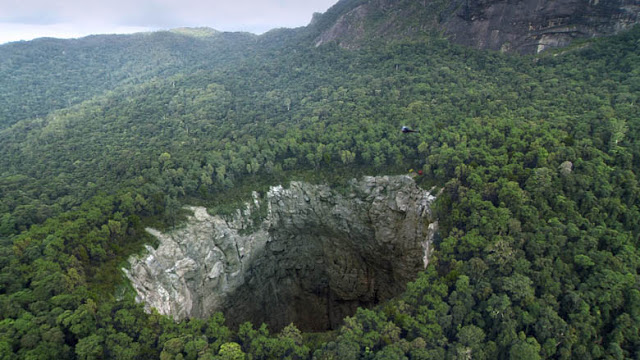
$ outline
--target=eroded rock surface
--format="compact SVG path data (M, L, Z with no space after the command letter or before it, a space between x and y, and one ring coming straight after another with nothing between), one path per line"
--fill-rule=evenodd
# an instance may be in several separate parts
M368 177L352 182L340 193L325 186L293 182L286 189L281 186L271 188L262 200L254 192L254 202L231 218L209 215L205 208L193 207L193 214L182 228L166 233L148 229L161 242L156 250L148 246L146 255L130 258L131 267L124 270L138 294L138 300L178 320L190 317L206 317L217 311L222 311L232 326L248 320L255 323L266 322L274 330L293 322L303 330L325 330L339 325L344 317L353 313L358 306L368 306L390 298L404 290L405 284L427 265L430 245L438 226L432 217L431 206L436 197L417 187L411 177ZM255 213L262 211L264 215L261 223L254 223Z
M324 15L317 16L312 25L323 24L316 41L317 46L334 41L344 48L357 48L373 40L383 39L390 42L410 38L417 38L435 32L441 33L454 42L476 48L528 54L538 53L547 49L566 46L576 39L612 35L632 27L640 21L640 0L452 0L444 3L431 0L381 0L353 1L343 0ZM328 19L322 23L322 16Z
M515 1L495 0L468 1L458 0L453 2L457 7L454 12L455 16L451 16L443 23L446 35L455 42L478 48L530 54L540 52L546 49L566 46L576 39L611 35L630 28L640 21L640 1L636 0L519 0Z

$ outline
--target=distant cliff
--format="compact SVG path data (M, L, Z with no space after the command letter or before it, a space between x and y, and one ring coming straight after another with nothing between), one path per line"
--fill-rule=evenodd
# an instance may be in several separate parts
M316 39L316 45L334 41L347 48L355 48L375 39L386 39L419 38L428 34L441 33L454 42L480 49L487 49L526 54L537 53L549 48L566 46L575 39L611 35L636 25L640 18L640 0L453 0L449 1L429 0L376 0L364 1L344 0L339 3L341 12L331 11L317 17L312 24L323 24Z
M254 201L232 219L209 215L205 208L192 208L194 214L183 228L164 234L154 230L148 230L161 241L157 249L148 248L148 253L140 257L132 257L130 269L124 270L138 294L138 300L176 319L191 317L206 317L217 311L224 312L229 322L235 324L250 320L256 323L265 322L275 329L281 328L292 322L305 330L322 330L335 327L359 306L369 306L401 293L405 287L427 263L432 240L438 227L431 214L431 204L436 198L428 192L417 187L410 177L368 177L351 183L345 191L338 192L327 187L292 181L289 188L273 187L262 200L254 193ZM264 220L256 222L256 211L266 213Z

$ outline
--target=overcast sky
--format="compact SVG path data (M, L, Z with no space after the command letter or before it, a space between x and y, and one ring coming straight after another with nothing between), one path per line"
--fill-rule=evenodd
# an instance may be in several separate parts
M80 37L92 34L107 34L169 29L179 27L209 27L222 31L247 31L259 34L271 29L281 27L297 27L307 25L314 12L324 12L339 0L98 0L0 0L0 44L12 41L27 40L39 37L58 37L63 38Z

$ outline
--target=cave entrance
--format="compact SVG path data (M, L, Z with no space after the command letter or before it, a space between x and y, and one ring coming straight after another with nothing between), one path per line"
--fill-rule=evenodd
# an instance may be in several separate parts
M355 234L339 234L328 232L324 229L312 228L296 235L281 231L275 233L262 254L250 267L246 273L245 283L229 295L222 311L231 326L236 326L245 321L251 321L256 324L265 323L273 330L278 330L293 322L302 331L323 331L337 328L346 316L352 316L358 307L371 307L401 293L409 281L413 280L418 272L424 268L423 259L424 251L421 246L411 249L413 254L408 253L396 243L385 243L375 244L375 235L373 229Z
M275 332L291 323L305 331L321 331L338 328L344 317L353 315L358 307L370 307L400 294L426 265L432 238L437 230L436 223L431 217L431 205L435 197L419 187L407 176L390 177L368 177L350 182L340 193L326 186L292 181L288 188L272 187L263 198L254 193L254 201L231 217L211 216L205 208L192 207L193 213L185 225L166 233L148 229L160 242L156 250L148 246L146 255L130 258L131 268L124 271L138 295L137 300L179 321L191 317L205 318L220 310L232 327L249 320L255 324L266 323ZM257 211L265 215L256 220Z

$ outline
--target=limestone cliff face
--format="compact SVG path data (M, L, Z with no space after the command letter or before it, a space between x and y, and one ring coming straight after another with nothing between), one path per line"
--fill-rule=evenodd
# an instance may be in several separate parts
M322 330L335 327L358 306L368 306L390 298L404 290L405 284L427 265L430 246L437 229L437 222L432 218L431 205L436 197L417 187L409 176L392 177L367 177L350 183L345 190L339 192L326 186L292 182L288 188L273 187L262 200L254 193L254 201L232 218L208 215L206 209L193 207L193 214L184 227L167 233L148 229L161 242L156 250L148 246L146 255L130 258L130 268L124 270L138 294L138 301L178 320L190 317L206 317L216 311L222 311L233 326L249 319L256 323L265 322L276 330L292 322L305 330ZM261 223L254 223L252 213L262 210L267 215Z
M436 32L442 33L453 42L481 49L487 49L526 54L537 53L549 48L567 46L573 39L611 35L631 27L640 21L640 0L452 0L448 1L426 0L342 0L339 4L344 12L336 16L329 11L327 16L333 16L321 31L316 40L317 46L334 40L346 48L355 48L374 39L384 39L389 40L418 38L426 34Z

